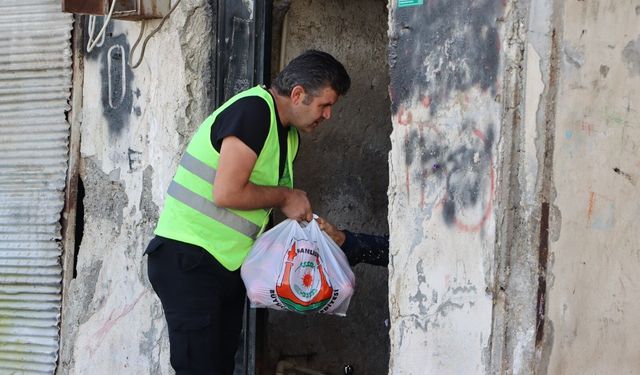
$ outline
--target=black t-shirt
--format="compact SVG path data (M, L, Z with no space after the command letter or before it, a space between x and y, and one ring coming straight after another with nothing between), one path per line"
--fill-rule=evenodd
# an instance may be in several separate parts
M235 136L253 150L258 155L259 155L265 143L270 127L270 112L269 107L265 100L256 96L248 96L238 100L230 105L217 116L212 128L210 137L212 145L216 151L220 152L221 145L224 138L230 136ZM284 173L287 156L287 139L288 129L284 128L280 120L276 111L276 119L280 149L279 172L280 177Z

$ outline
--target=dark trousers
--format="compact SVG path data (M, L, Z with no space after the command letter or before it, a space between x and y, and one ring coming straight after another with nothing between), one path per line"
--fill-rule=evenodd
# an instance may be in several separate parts
M234 359L240 335L246 290L240 275L240 270L230 271L225 268L210 254L200 247L156 236L147 247L149 279L162 304L167 322L170 342L170 356L171 364L177 375L232 375L234 368Z

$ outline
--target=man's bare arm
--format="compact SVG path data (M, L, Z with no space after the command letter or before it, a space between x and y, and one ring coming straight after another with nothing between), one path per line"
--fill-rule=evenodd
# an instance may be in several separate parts
M221 147L218 168L214 183L213 196L214 201L217 206L242 210L249 210L261 208L280 208L289 219L312 221L312 213L310 203L304 191L297 189L291 189L284 187L271 187L255 185L248 180L257 159L257 154L237 137L231 136L224 139Z

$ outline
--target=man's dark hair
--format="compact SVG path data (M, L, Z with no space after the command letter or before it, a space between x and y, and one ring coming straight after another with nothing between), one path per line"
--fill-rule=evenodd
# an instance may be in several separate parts
M297 85L301 85L307 93L313 96L317 95L319 91L328 86L329 86L340 96L346 94L350 86L350 78L344 66L330 54L316 50L308 50L289 62L283 70L277 75L272 84L279 95L290 95L293 88Z

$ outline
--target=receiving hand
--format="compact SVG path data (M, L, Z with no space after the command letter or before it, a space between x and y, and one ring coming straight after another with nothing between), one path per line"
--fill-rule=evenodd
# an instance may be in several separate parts
M338 246L342 246L344 244L346 237L345 233L341 231L331 223L318 216L317 221L321 230L325 231Z

